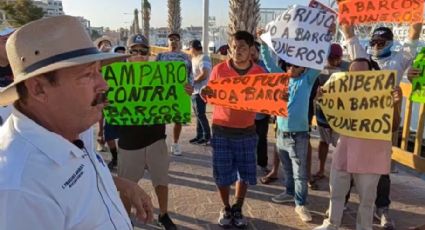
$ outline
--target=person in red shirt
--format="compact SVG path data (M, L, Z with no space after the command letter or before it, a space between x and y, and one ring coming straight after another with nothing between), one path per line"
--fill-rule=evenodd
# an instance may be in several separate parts
M242 208L248 185L256 185L256 148L258 140L255 125L255 113L246 111L235 110L221 106L214 106L213 115L211 144L213 151L213 175L221 198L224 206L220 213L218 224L223 227L228 227L233 225L240 228L247 226L247 220L242 214ZM253 35L245 31L238 31L231 36L230 50L230 59L215 66L212 71L210 77L210 81L224 78L264 73L264 69L251 61L251 54L254 43L254 39ZM235 202L231 207L229 200L230 186L236 182L235 195ZM201 92L204 98L211 94L211 88L205 87Z

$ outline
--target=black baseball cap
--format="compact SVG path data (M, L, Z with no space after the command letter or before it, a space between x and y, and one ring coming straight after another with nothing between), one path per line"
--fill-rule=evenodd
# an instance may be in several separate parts
M117 46L112 50L115 52L120 51L124 51L125 53L126 49L124 46Z
M141 45L147 47L149 47L149 43L146 37L141 34L135 34L130 36L127 42L127 47L129 47L129 48L135 45Z
M375 29L372 34L371 40L376 39L393 40L393 33L391 29L387 27L379 27Z
M173 37L173 36L178 38L180 41L181 38L179 33L170 33L170 35L169 33L167 37L169 38Z
M202 49L202 45L200 41L195 39L195 40L190 41L189 46L189 47L194 49L196 50L200 50Z

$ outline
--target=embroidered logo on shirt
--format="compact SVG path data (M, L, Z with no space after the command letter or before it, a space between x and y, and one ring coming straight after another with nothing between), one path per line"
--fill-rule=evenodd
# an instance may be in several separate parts
M69 179L62 185L62 189L68 188L72 188L78 180L84 173L83 168L86 167L82 164L81 164Z

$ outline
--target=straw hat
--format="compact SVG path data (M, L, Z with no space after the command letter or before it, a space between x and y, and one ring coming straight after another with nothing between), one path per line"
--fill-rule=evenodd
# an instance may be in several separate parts
M111 38L108 36L104 35L100 37L93 42L96 47L99 48L101 42L106 41L110 43L112 46L112 38Z
M14 75L14 79L13 83L4 88L0 88L0 105L6 105L14 102L18 97L16 90L16 84L38 75L60 69L98 61L102 61L102 65L111 63L115 61L123 60L127 55L112 53L101 53L94 45L83 26L76 17L66 16L58 16L31 22L16 30L8 39L6 45L7 56Z

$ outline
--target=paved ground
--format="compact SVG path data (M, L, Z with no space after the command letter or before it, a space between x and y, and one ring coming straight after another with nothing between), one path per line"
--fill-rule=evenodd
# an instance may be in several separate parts
M212 178L211 159L211 147L197 146L188 144L188 140L192 138L195 132L194 124L183 127L181 140L183 156L171 156L170 174L169 214L180 229L221 229L216 223L222 205L219 198ZM282 182L278 181L270 185L264 185L260 184L250 187L243 211L249 219L248 229L270 230L279 229L310 229L322 223L324 213L328 205L328 178L319 181L320 191L309 191L309 207L313 213L313 221L309 223L303 223L294 212L294 204L283 205L270 202L272 196L282 191ZM391 190L392 208L391 212L396 221L396 227L403 230L421 224L425 224L425 181L399 170L399 172L391 174L392 184ZM349 209L344 216L342 229L355 229L355 221L358 198L357 194L353 194L349 205ZM149 179L142 179L139 184L152 196L155 208L159 207ZM318 138L312 137L313 149L313 172L317 172L317 150ZM144 225L137 223L135 229L159 229L154 225ZM269 143L269 163L275 139L270 134ZM171 141L171 126L167 126L168 135L167 142ZM257 171L258 177L263 176L261 172ZM331 153L327 163L331 163ZM145 177L149 178L148 172ZM282 177L282 171L279 176Z

